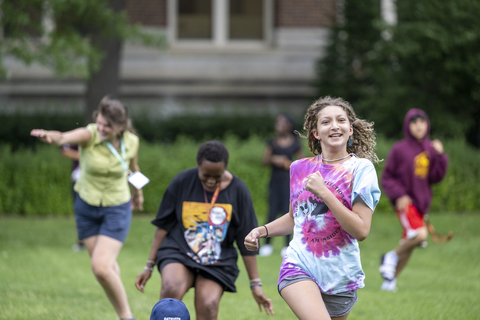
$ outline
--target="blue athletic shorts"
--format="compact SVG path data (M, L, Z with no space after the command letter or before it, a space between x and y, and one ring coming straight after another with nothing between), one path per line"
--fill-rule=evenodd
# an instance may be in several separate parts
M91 206L83 200L77 195L74 205L75 216L78 235L78 239L81 240L97 235L104 235L122 242L124 242L128 234L130 226L132 214L129 201L123 204L115 206L103 207Z

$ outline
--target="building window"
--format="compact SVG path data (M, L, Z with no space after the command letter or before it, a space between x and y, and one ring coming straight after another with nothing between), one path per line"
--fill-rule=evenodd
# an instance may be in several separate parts
M212 39L212 0L178 0L178 4L177 35L178 39Z
M188 47L192 46L205 47L227 47L234 46L263 48L271 42L273 30L273 0L168 0L168 29L170 44L174 47Z
M229 39L255 39L259 40L263 39L263 5L262 1L254 0L230 0L229 21Z

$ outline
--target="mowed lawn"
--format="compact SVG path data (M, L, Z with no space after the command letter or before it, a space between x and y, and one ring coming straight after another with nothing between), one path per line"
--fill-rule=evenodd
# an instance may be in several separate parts
M382 281L378 273L379 255L397 245L401 231L394 213L374 213L371 234L361 245L362 262L366 275L366 287L358 291L359 300L349 316L350 320L370 319L480 319L480 214L431 214L431 219L437 230L445 234L451 229L454 233L454 240L444 245L437 245L430 238L428 248L416 250L408 266L398 280L398 292L384 292L379 289ZM0 319L16 320L37 319L52 319L101 320L118 319L99 285L90 271L89 259L86 251L74 252L75 232L73 218L44 218L0 217ZM138 320L149 319L151 307L159 300L160 276L156 270L143 294L134 288L134 279L145 264L155 228L149 222L154 215L134 216L130 234L119 257L119 262L132 309ZM219 319L296 319L277 292L276 285L281 258L279 254L283 239L274 239L275 251L271 257L257 257L265 293L273 300L275 315L267 317L264 312L260 313L251 295L243 262L239 261L241 271L237 283L237 293L225 293L221 301ZM192 290L183 299L195 320Z

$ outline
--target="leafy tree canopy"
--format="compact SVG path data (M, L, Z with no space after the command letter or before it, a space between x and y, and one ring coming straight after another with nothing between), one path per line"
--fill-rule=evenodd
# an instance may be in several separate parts
M123 1L98 0L0 0L1 15L0 20L0 26L3 31L3 37L0 42L0 77L8 77L8 72L3 64L3 57L10 55L19 59L28 64L36 62L51 68L60 76L79 76L83 78L89 78L91 74L99 69L104 53L91 39L94 37L122 39L136 39L147 45L162 46L164 40L162 36L144 32L136 25L129 24L127 16L123 8Z
M342 96L353 104L360 116L375 121L377 131L389 137L401 138L401 126L404 115L409 108L420 108L426 111L431 119L433 135L445 137L465 137L473 144L480 146L480 19L480 2L471 0L427 0L421 1L407 0L397 1L398 25L388 26L379 17L380 0L357 1L345 0L345 23L334 28L327 54L318 64L318 76L317 87L320 95L331 95Z

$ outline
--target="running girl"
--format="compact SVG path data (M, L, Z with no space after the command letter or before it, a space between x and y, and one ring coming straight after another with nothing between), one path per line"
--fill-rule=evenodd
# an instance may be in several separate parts
M369 234L373 212L380 198L377 176L372 162L379 161L374 151L375 139L373 124L357 118L350 104L340 98L332 98L327 96L318 100L310 106L305 116L304 128L310 149L314 157L297 160L290 166L290 208L288 213L272 222L252 230L245 239L245 246L250 250L257 250L259 238L287 235L293 232L293 237L282 262L278 284L279 293L299 319L346 319L357 298L356 290L363 287L365 275L361 266L358 242L364 240Z

